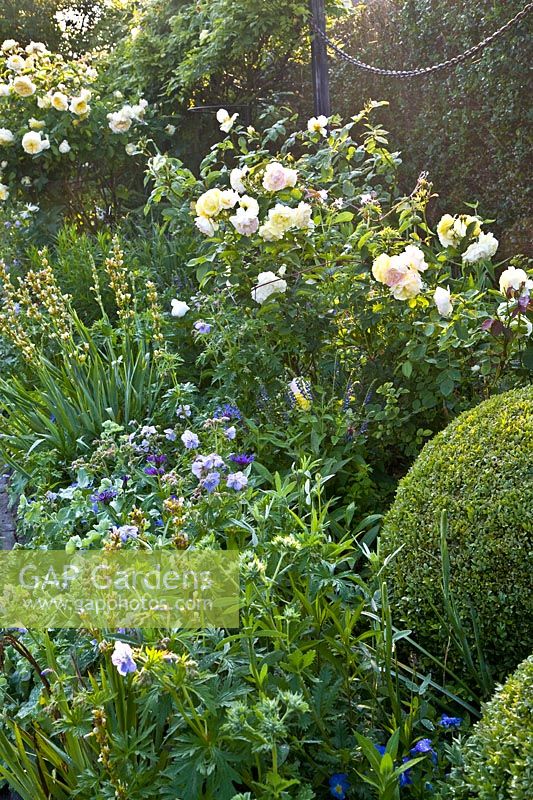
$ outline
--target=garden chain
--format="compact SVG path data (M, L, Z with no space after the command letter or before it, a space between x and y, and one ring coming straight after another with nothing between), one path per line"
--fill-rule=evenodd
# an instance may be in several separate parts
M402 70L384 69L367 64L348 54L332 41L330 37L312 19L310 24L314 31L326 42L327 46L341 58L359 69L380 75L398 78L407 78L425 75L438 71L454 67L477 54L516 24L520 23L533 9L533 2L530 2L518 13L501 27L482 41L459 55L442 62L427 67Z

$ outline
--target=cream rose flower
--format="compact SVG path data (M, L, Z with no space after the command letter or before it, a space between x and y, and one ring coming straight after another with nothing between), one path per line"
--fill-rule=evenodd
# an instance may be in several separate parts
M165 127L165 131L168 135L172 136L175 134L176 130L176 126L172 125L173 124L169 124Z
M48 147L44 144L49 140L42 140L40 132L35 131L30 131L23 136L22 143L23 150L27 153L33 155L38 154Z
M292 219L295 226L300 229L313 229L314 224L311 218L312 212L311 206L307 203L301 201L295 209L293 209Z
M7 52L17 47L18 46L18 42L16 40L12 39L8 39L4 40L0 48L3 52Z
M248 195L244 195L239 199L239 204L240 208L244 210L249 216L259 216L259 205L256 199Z
M221 191L220 200L222 209L229 209L234 208L239 200L239 194L231 189Z
M453 216L449 214L445 214L438 223L437 230L438 237L440 242L443 247L453 246L455 241L454 233L453 229L455 220Z
M229 218L230 222L239 234L249 236L257 232L259 225L258 217L249 213L244 208L239 207L234 215Z
M49 94L47 94L37 98L37 104L40 109L47 109L51 107L51 98Z
M390 256L384 253L374 259L372 266L372 274L377 281L386 285L387 279L386 281L390 268Z
M0 83L0 97L4 97L9 96L10 92L10 85L8 84Z
M231 116L226 109L221 108L217 111L216 118L220 125L220 130L227 133L231 130L235 121L239 115L235 113Z
M14 135L9 129L5 128L0 128L0 146L5 146L13 143L14 139Z
M283 233L284 233L295 224L294 219L294 210L290 207L280 203L278 203L269 211L268 218L269 223L276 229Z
M69 143L65 138L60 144L59 143L58 149L61 154L66 154L70 152L71 151L71 147Z
M270 221L266 221L259 229L258 232L260 237L265 241L270 242L274 241L278 241L282 239L285 231L282 229L276 228Z
M436 306L440 315L447 318L450 317L453 312L453 306L451 300L451 295L449 287L446 288L438 286L435 290L433 298Z
M37 54L44 54L48 53L48 51L45 44L41 42L35 42L31 41L25 48L25 52L30 55Z
M501 275L499 281L499 286L501 293L507 296L521 293L524 289L528 290L533 288L533 281L529 279L527 273L523 269L510 266Z
M208 190L200 196L196 203L196 212L198 216L211 217L215 217L219 214L223 207L222 202L222 191L216 187Z
M44 129L45 125L45 122L32 117L28 120L28 125L31 130L40 130Z
M263 186L267 191L276 192L286 188L295 186L297 179L297 171L293 169L287 168L278 162L273 161L267 165L263 179Z
M24 76L19 76L14 79L12 86L15 93L22 97L30 96L34 94L36 90L36 86L28 77Z
M241 169L237 168L232 169L230 173L230 184L233 190L241 194L245 194L246 189L242 181L248 170L246 166Z
M410 268L422 273L428 268L428 264L426 263L423 251L415 245L409 245L405 247L404 253L406 262Z
M68 96L62 92L57 91L52 94L50 99L51 105L55 110L62 111L67 111L69 106Z
M0 201L5 201L7 200L9 196L9 192L8 188L5 184L1 183L0 184Z
M92 93L86 89L82 89L79 95L71 98L69 109L71 112L77 116L84 116L90 112L90 108L89 101Z
M186 302L176 299L171 300L171 316L179 318L184 317L190 309Z
M132 122L132 115L128 106L126 106L117 112L109 113L107 115L108 123L109 127L114 134L118 134L126 132L131 128Z

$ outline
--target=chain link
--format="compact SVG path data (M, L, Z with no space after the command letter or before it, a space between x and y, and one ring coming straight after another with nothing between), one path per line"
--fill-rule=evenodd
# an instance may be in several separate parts
M348 54L332 41L328 35L317 25L313 19L310 22L311 27L326 43L328 47L341 58L359 69L380 75L399 78L407 78L429 74L438 71L454 67L477 54L516 24L522 21L533 9L533 2L530 2L510 20L492 34L476 45L468 49L461 54L439 63L428 67L400 70L384 69L367 64Z

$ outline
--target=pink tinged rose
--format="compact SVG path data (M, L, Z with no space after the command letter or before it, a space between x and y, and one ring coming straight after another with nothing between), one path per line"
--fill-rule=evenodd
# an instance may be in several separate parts
M391 287L391 292L394 298L398 300L408 300L417 296L420 292L422 288L422 281L418 272L414 270L407 268L395 282Z
M249 236L257 232L259 227L259 221L257 216L252 216L243 208L238 208L235 214L228 219L235 229L240 235Z
M213 236L218 228L218 224L210 218L203 216L197 216L194 221L196 226L200 232L209 237Z
M286 188L295 186L297 179L297 171L292 169L286 168L278 162L272 162L267 165L263 179L263 186L267 191L276 192Z

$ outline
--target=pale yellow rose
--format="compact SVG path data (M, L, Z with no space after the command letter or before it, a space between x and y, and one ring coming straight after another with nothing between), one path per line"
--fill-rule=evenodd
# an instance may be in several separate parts
M79 96L73 97L72 96L69 108L72 113L78 116L84 116L90 112L90 107L88 103L92 93L86 89L81 89Z
M40 153L43 149L43 141L39 132L35 131L30 131L23 136L22 141L22 146L25 152L32 155Z
M20 96L23 97L29 96L34 94L36 90L36 86L28 77L24 76L20 76L15 78L12 85L13 87L13 91Z
M45 122L34 118L30 118L29 122L28 120L28 125L31 130L37 131L42 130L45 126Z
M382 283L386 283L386 279L390 268L390 263L391 259L387 254L383 253L375 259L374 259L372 267L372 273L374 277L378 282Z
M0 201L6 201L9 196L9 192L8 188L5 184L1 183L0 184Z
M69 103L67 95L59 91L57 91L52 94L51 99L51 104L54 109L60 111L64 111L68 110Z
M16 72L20 72L25 68L26 64L26 60L22 57L18 55L13 55L8 58L6 62L6 67L11 70Z
M223 207L222 191L217 188L213 188L202 194L196 203L196 213L198 216L209 217L215 217L219 214Z
M455 239L453 231L455 221L454 217L449 214L445 214L441 219L437 227L437 232L440 243L444 247L453 246Z
M268 221L273 228L282 232L286 231L295 224L294 211L291 207L278 203L274 208L269 211L269 216Z

